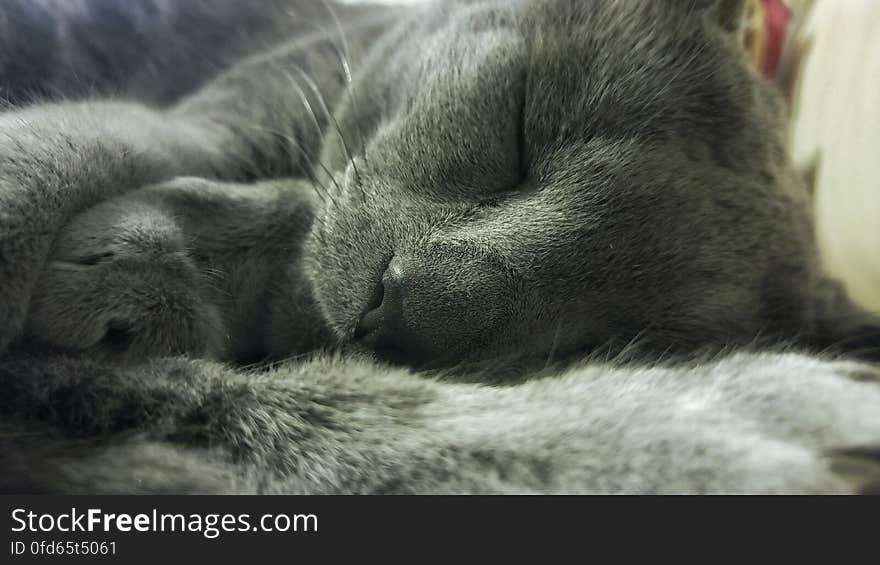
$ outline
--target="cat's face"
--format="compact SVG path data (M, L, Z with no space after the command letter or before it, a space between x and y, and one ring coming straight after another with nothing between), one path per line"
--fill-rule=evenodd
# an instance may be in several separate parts
M329 136L323 158L337 174L335 184L324 178L333 195L314 227L308 246L310 274L322 312L339 337L360 342L386 358L420 366L442 366L508 355L547 359L639 338L663 348L679 349L747 341L762 333L784 332L803 323L804 288L812 276L812 247L805 199L785 167L775 99L741 60L723 12L736 13L738 2L725 2L713 12L686 1L537 1L453 2L425 9L360 68L353 95L338 115L345 137L358 157L351 167L336 137Z

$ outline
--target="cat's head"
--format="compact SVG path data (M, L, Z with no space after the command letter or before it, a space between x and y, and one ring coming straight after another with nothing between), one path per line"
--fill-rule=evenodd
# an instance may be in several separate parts
M404 24L358 69L353 92L338 114L341 130L356 160L353 165L331 129L322 158L336 173L325 208L316 221L308 245L309 271L322 313L340 338L359 342L389 359L419 366L441 366L512 355L546 360L636 339L662 349L687 350L714 344L738 344L766 335L791 336L812 322L808 296L817 281L808 200L786 163L781 123L783 111L773 91L749 68L738 47L737 28L742 1L517 1L437 2Z

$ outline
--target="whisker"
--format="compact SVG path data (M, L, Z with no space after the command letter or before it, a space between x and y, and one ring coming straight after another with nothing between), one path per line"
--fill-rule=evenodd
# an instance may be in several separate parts
M311 157L293 137L273 129L255 125L249 125L253 129L275 135L287 140L292 146L292 148L297 150L307 162L309 169L307 175L313 187L325 206L329 204L324 196L336 203L326 186L321 183L314 174L315 163ZM328 173L327 169L321 164L322 168Z
M316 114L305 92L300 84L291 75L286 74L287 77L296 90L301 101L311 117L312 123L318 134L319 139L323 139L324 131ZM318 163L322 169L329 177L340 194L343 192L341 188L336 181L334 177L319 158Z
M323 5L329 13L336 27L342 46L343 53L340 53L338 47L336 50L339 57L348 86L348 92L350 101L356 115L360 115L359 108L353 82L353 75L350 65L350 50L344 28L340 21L336 12L330 3L326 0L322 0ZM355 121L365 162L367 161L367 149L363 132L360 122L356 120Z
M332 34L322 25L308 18L302 18L303 22L322 35L327 37L342 67L344 78L348 86L348 97L356 114L359 114L359 105L355 91L350 63L350 51L344 28L331 4L323 0L324 7L333 21L338 32L338 36L342 43L341 48ZM365 163L367 158L365 137L360 122L355 122ZM292 16L299 18L302 16L290 8L287 13Z
M355 178L359 181L360 175L353 157L341 128L334 114L330 111L325 98L319 87L309 75L299 65L293 64L293 70L299 74L316 96L322 111L333 124L337 134L342 144L348 158L355 172Z
M546 362L544 368L545 371L552 365L553 359L556 354L560 339L564 316L560 315L558 318L557 326L551 348L548 354Z

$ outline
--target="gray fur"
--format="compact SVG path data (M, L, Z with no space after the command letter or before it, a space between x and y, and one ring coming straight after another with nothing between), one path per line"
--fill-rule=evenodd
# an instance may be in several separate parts
M597 364L512 387L441 383L408 372L350 358L295 364L262 374L237 373L222 365L179 359L163 360L132 368L53 358L6 360L0 373L5 402L22 406L24 414L39 416L76 437L105 438L99 442L36 434L0 451L6 469L18 470L42 491L105 492L148 491L334 493L553 493L850 492L878 479L876 465L854 477L833 472L836 461L851 469L852 454L836 453L838 447L873 443L880 433L876 407L880 401L877 370L853 363L820 361L797 355L738 355L690 370L654 368L622 369ZM204 471L204 482L193 478Z
M877 353L878 326L821 273L815 253L808 197L786 161L781 107L774 92L747 68L734 39L739 2L448 1L408 10L339 10L345 37L321 3L281 0L252 9L249 2L132 2L131 12L113 12L147 36L174 37L174 57L162 44L115 53L113 35L93 26L107 3L91 0L75 16L61 10L53 41L69 41L79 76L99 76L98 93L119 92L154 105L110 99L46 103L0 113L0 348L0 388L6 491L97 492L849 492L870 487L877 471L870 449L880 443L880 391L873 366L796 353L716 353L766 343ZM403 275L406 346L390 350L354 336L387 268ZM79 96L62 71L21 76L19 57L33 57L36 68L58 66L56 49L35 55L13 40L0 60L13 103L29 92ZM243 16L255 17L257 33L198 47L176 26L197 17L207 42ZM596 353L625 350L633 363L622 366L599 362ZM275 364L257 371L233 367L266 358ZM10 2L3 21L21 17L22 5ZM236 63L210 80L210 67ZM713 351L699 363L678 357ZM100 49L83 48L84 34Z

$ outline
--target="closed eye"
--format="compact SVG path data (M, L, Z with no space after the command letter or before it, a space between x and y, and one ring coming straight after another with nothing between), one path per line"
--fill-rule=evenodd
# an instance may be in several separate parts
M113 258L116 253L110 251L95 253L76 258L76 262L82 265L94 266Z
M526 112L528 101L528 91L527 87L528 83L523 72L523 77L520 89L522 93L518 110L516 133L517 137L516 141L517 161L519 169L518 174L519 184L524 183L529 174L529 155L527 154L526 135Z

